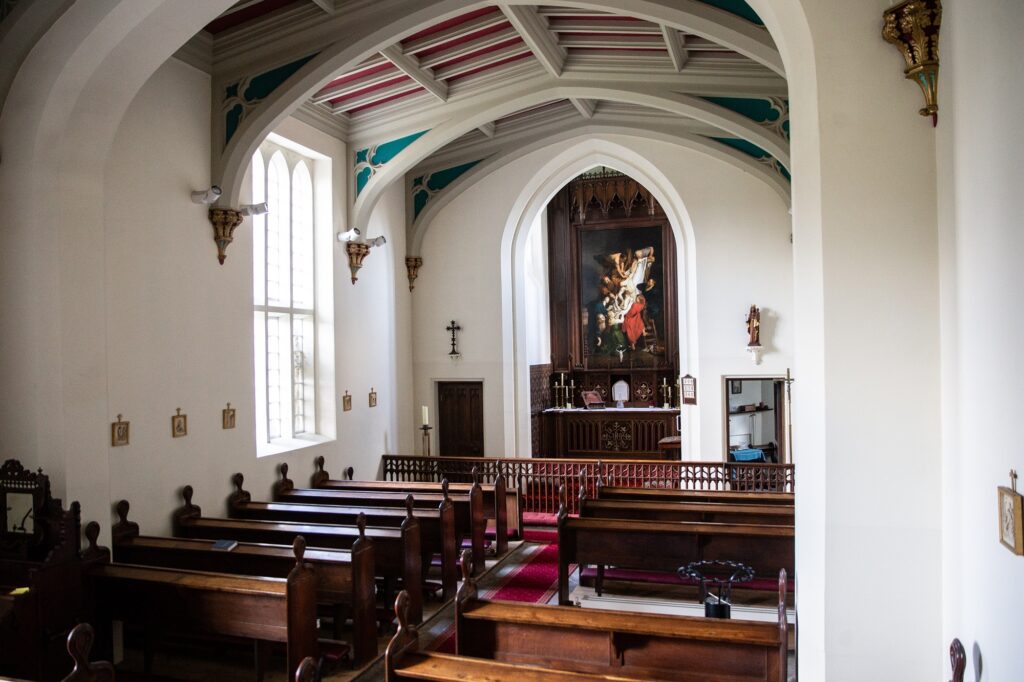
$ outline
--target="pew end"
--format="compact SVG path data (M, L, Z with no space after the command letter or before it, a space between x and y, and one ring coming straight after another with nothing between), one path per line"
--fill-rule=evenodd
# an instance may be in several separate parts
M314 459L314 474L311 476L310 487L315 488L320 487L324 481L329 480L330 476L324 469L325 461L324 456L320 455Z
M95 564L105 564L111 562L111 553L109 549L98 545L98 540L100 529L99 523L95 521L91 521L85 525L84 533L87 540L88 546L82 551L81 556L83 562L88 565ZM92 635L90 635L90 646L91 648Z
M419 647L419 638L418 629L409 622L409 594L403 589L396 598L394 608L398 624L398 629L385 650L385 675L387 680L394 679L396 666L404 655L416 653Z
M112 542L115 546L124 540L140 536L140 528L138 524L128 520L128 516L130 508L129 500L123 499L115 504L115 512L118 516L118 520L113 526L111 530L112 534Z
M289 467L286 461L279 465L278 470L281 478L275 482L272 487L272 495L275 500L282 494L286 493L294 489L294 484L292 480L288 478L288 473Z
M113 682L115 678L114 667L110 662L100 662L90 663L89 658L95 639L95 632L92 626L87 623L80 623L71 630L67 638L67 649L69 654L74 662L74 667L70 674L63 678L62 682Z
M200 507L192 503L194 492L192 485L186 485L181 489L181 494L184 502L183 506L173 512L172 517L172 525L173 531L176 536L180 535L180 528L184 519L190 519L199 518L203 515Z
M294 677L295 682L317 682L320 678L319 671L319 667L315 660L311 657L306 657L299 666Z
M964 682L966 669L966 652L962 643L958 638L954 638L951 643L949 651L952 671L952 678L951 682Z
M235 487L235 491L230 494L227 501L229 512L237 506L241 504L245 504L251 501L251 494L244 489L244 478L243 474L239 472L234 474L231 478L231 482Z

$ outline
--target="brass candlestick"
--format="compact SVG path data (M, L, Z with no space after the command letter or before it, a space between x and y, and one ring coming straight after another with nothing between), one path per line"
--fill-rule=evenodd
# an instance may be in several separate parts
M420 428L422 432L422 443L424 456L431 457L430 436L429 432L432 430L432 427L424 423Z

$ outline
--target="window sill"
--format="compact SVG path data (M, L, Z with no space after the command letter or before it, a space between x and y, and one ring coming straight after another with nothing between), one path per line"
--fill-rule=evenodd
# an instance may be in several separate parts
M292 438L276 439L268 443L257 443L257 458L287 453L325 443L331 442L335 439L319 435L312 435L300 438Z

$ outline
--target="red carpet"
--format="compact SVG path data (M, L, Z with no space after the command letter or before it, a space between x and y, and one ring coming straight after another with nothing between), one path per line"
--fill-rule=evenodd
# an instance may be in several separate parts
M502 585L491 594L480 594L487 599L532 603L547 603L557 590L558 552L557 543L544 545L523 564L513 569ZM455 633L453 624L451 630L440 636L431 648L442 653L455 653ZM535 531L542 534L548 531Z

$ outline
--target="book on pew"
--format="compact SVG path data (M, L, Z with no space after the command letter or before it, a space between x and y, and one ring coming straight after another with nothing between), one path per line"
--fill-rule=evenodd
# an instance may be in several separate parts
M238 546L238 541L222 539L215 541L211 547L213 550L224 551L231 551Z

